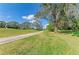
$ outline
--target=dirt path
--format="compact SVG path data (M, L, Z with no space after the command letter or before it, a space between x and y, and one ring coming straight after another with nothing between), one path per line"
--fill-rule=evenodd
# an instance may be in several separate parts
M73 36L69 34L65 34L57 33L58 34L54 33L53 32L54 36L55 36L62 39L71 47L72 51L70 51L69 55L70 53L73 54L79 54L79 37Z
M38 32L32 33L21 35L10 37L4 38L0 38L0 44L5 44L6 43L13 42L13 41L25 38L35 35L42 33L44 31L42 31Z

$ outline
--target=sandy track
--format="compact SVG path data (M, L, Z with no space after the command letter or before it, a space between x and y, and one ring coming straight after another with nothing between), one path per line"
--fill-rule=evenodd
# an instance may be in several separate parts
M15 41L21 39L29 37L35 35L42 33L44 31L42 31L38 32L32 33L21 35L10 37L4 38L0 38L0 44L3 44Z

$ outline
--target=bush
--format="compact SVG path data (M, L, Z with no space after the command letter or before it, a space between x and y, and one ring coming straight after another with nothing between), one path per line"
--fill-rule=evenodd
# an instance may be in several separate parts
M0 28L5 28L6 24L6 22L4 21L0 21Z
M47 27L48 30L50 31L54 31L54 26L51 22Z

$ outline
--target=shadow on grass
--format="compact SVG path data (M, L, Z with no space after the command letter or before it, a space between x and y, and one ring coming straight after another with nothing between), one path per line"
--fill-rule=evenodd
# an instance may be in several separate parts
M60 33L65 33L70 34L74 32L71 30L59 30Z
M75 32L73 32L72 36L76 36L79 37L79 31Z
M72 34L72 36L76 36L79 37L79 31L75 31L69 30L61 30L58 32L68 34Z
M70 34L73 36L75 36L79 37L79 31L67 30L58 30L59 33ZM46 34L50 32L52 32L54 31L44 30L45 35Z

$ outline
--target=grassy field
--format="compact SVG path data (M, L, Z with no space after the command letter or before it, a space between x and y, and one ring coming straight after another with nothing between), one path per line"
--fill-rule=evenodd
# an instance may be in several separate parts
M58 33L50 32L46 32L42 33L38 35L27 38L21 40L17 40L17 41L6 44L0 45L0 54L8 54L17 55L17 54L21 55L19 54L24 55L31 55L29 54L33 55L31 54L37 55L41 55L39 54L44 55L44 54L47 55L49 54L52 55L50 54L57 55L63 54L61 55L66 54L79 54L79 37L74 36L67 34Z
M73 32L72 35L75 36L79 37L79 31L77 32Z
M36 30L29 30L31 29L26 30L14 29L10 29L0 28L0 38L5 37L14 36L18 35L23 34L34 32L38 31Z

